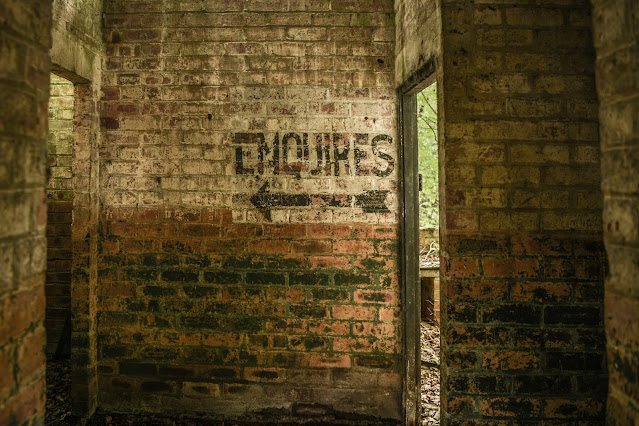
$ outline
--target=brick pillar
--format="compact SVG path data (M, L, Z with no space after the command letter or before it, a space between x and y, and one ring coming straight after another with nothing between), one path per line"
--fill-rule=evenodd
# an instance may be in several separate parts
M496 2L445 1L442 7L444 149L442 240L443 268L442 295L442 413L445 423L485 424L489 421L599 421L603 420L606 383L603 326L603 278L606 267L602 243L598 129L589 2L544 1L538 4L509 0Z
M599 110L602 158L602 186L604 194L604 235L610 266L610 273L606 282L605 299L605 314L607 338L608 366L610 376L607 415L607 423L616 425L639 424L639 272L636 247L639 240L639 197L636 192L639 185L639 151L637 118L639 114L639 50L637 26L638 6L636 1L603 1L593 0L593 20L594 42L597 54L597 87L600 104Z
M46 199L45 194L47 153L47 106L49 94L49 59L51 2L47 0L27 2L19 0L7 0L0 3L0 13L3 23L0 29L0 89L3 100L0 104L0 225L0 328L0 424L42 424L44 420L45 388L45 333L44 324L45 302L44 291L46 260Z

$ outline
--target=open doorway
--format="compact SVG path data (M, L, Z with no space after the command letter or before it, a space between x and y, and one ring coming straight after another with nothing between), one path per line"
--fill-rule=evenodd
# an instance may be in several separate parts
M47 268L45 286L46 301L45 324L47 335L46 349L47 359L47 394L46 419L48 423L60 418L73 422L71 399L71 376L70 367L72 322L71 305L73 257L72 234L74 191L74 174L73 166L75 96L74 83L52 72L48 110L48 145L47 216Z
M70 357L71 319L71 294L72 248L71 234L73 202L73 128L74 106L74 83L64 78L51 73L51 81L48 111L49 130L48 137L47 225L47 267L45 291L46 295L46 311L45 324L47 331L47 343L46 350L48 358Z
M417 106L417 133L419 186L419 208L419 278L421 290L420 339L420 356L421 425L439 425L440 413L440 336L439 317L440 313L439 286L439 171L437 119L437 83L433 82L416 94Z
M85 78L56 64L52 64L48 121L49 132L48 136L47 229L48 256L47 261L45 322L47 335L47 390L46 423L55 423L63 419L67 423L72 424L94 411L97 401L96 357L97 351L96 334L98 214L98 140L99 130L98 105L99 91Z
M435 62L429 62L401 87L402 167L402 250L402 278L404 314L404 349L406 354L404 400L407 424L439 425L440 413L439 384L440 379L439 286L439 196L440 191L439 170L439 144L437 108L439 98L435 76Z

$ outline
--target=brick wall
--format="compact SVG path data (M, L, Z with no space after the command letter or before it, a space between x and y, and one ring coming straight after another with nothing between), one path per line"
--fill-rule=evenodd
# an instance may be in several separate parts
M49 118L48 151L49 177L47 191L47 268L45 294L47 302L45 324L47 331L47 353L52 355L56 352L66 322L70 313L71 266L72 262L71 232L73 197L72 163L73 159L73 83L52 73L48 112Z
M0 297L0 424L41 424L44 420L44 408L45 332L43 324L44 316L44 273L46 265L46 239L45 235L46 213L45 193L47 118L49 71L48 51L50 40L50 2L42 1L25 2L9 0L0 3L0 14L3 23L0 27L0 90L4 99L0 106L0 212Z
M397 255L398 250L396 97L393 85L393 49L394 33L392 1L231 1L111 1L106 4L106 58L103 77L101 168L102 229L98 335L100 405L109 410L199 413L215 417L250 419L353 418L371 422L402 419L401 343Z
M639 274L636 261L637 229L639 222L637 188L637 130L636 121L638 107L639 81L637 77L637 55L638 51L636 19L637 13L636 3L629 1L593 1L593 18L594 38L597 55L597 83L600 105L599 111L602 157L602 185L604 193L604 234L610 266L610 274L606 283L605 317L608 342L608 369L610 375L607 420L611 425L639 424L639 296L637 281Z
M443 276L442 287L442 416L452 424L486 424L490 421L602 422L607 384L603 327L603 279L606 269L602 238L599 148L590 9L588 2L545 1L542 7L533 2L509 1L482 2L446 1L442 7L444 148L442 233Z
M70 73L70 79L80 77L99 85L99 72L101 56L102 41L101 37L102 31L101 18L103 7L103 0L52 0L52 24L52 45L50 53L53 64L59 73Z
M428 0L424 1L414 0L395 0L396 39L395 50L395 81L397 86L401 86L423 66L432 61L438 61L441 50L441 0Z

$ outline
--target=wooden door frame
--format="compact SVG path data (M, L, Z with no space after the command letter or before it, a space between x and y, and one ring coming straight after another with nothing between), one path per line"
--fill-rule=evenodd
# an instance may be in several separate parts
M399 109L400 148L401 234L401 283L403 303L402 303L404 347L404 376L403 401L406 425L420 425L421 415L421 366L420 353L421 289L419 283L419 205L417 111L417 94L435 81L436 61L430 60L398 89Z

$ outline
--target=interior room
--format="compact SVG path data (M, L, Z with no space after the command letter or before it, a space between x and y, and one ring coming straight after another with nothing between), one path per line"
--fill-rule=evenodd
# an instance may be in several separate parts
M639 423L639 196L637 3L629 0L267 0L0 0L0 216L0 424L425 424L429 425L556 424L629 425Z

